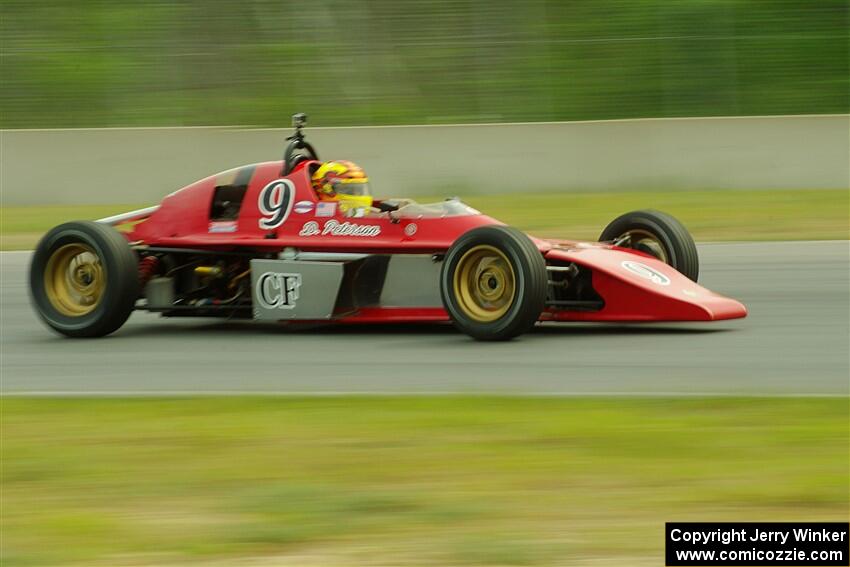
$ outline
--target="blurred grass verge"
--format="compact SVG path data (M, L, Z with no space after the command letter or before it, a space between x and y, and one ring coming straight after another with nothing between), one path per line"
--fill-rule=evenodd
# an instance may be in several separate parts
M848 211L850 195L846 189L830 190L787 190L775 191L751 190L590 193L528 193L483 195L473 194L464 197L464 201L499 220L528 231L537 236L595 240L607 223L620 214L634 209L653 208L669 212L683 221L698 241L773 240L823 240L848 238ZM149 205L149 204L126 205L34 206L0 206L0 250L32 249L42 234L56 225L69 220L94 219ZM420 202L441 200L444 196L419 197Z
M2 398L2 565L173 565L200 562L206 565L548 565L657 565L662 555L664 521L846 521L848 514L848 407L846 398L646 398L377 397L243 398L161 399L48 399Z

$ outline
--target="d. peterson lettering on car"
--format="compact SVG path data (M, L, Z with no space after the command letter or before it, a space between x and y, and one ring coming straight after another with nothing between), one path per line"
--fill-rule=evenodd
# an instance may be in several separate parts
M299 236L315 236L319 235L326 236L341 236L374 237L380 235L381 231L381 227L377 225L363 225L346 221L341 223L336 220L330 220L325 222L321 230L317 221L307 221L299 232Z

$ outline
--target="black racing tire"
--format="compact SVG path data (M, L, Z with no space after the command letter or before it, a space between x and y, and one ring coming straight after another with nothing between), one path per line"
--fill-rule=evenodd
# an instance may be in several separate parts
M443 305L457 328L477 340L490 341L509 340L531 329L537 321L545 306L548 285L545 261L537 246L523 232L511 227L495 225L472 229L457 239L445 256L440 275L440 287Z
M30 296L36 311L46 324L58 333L71 337L100 337L110 334L122 326L133 310L139 294L138 261L135 253L122 235L110 226L89 221L74 221L57 226L47 233L37 245L30 265Z
M697 249L692 237L683 224L670 215L659 211L651 210L640 210L624 214L612 221L603 231L599 238L601 242L616 242L624 241L620 245L627 248L633 248L650 254L660 259L693 281L697 282L699 273L699 259ZM637 239L632 236L634 234L640 235Z

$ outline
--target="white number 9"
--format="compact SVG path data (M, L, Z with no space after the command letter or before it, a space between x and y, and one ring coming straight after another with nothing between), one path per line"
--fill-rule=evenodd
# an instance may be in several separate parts
M258 200L258 208L263 216L259 221L259 227L262 229L273 229L278 227L284 223L290 214L294 200L295 188L291 181L284 179L273 181L265 186L260 192Z

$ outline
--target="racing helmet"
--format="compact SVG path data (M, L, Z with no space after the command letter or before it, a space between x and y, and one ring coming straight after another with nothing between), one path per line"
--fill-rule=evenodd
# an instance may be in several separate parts
M350 161L341 160L325 162L316 170L312 177L313 187L321 201L337 201L341 212L348 214L355 214L359 210L367 209L372 206L373 200L369 188L368 178L361 167Z

